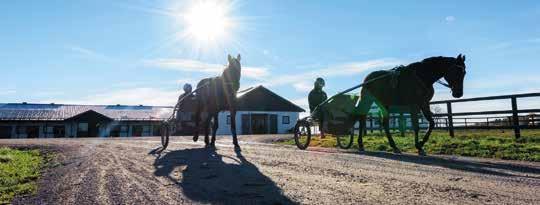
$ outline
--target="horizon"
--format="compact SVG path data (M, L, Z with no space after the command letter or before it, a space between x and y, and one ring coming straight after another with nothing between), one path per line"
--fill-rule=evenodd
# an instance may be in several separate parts
M0 42L1 68L4 74L0 95L0 102L57 104L134 105L173 106L184 83L196 84L200 79L219 75L227 60L227 54L242 55L242 72L241 89L260 84L305 109L307 105L307 95L316 77L323 77L326 81L325 90L329 96L360 83L369 72L411 63L433 56L445 56L454 57L461 53L467 56L467 74L464 85L464 98L521 93L540 92L540 62L536 54L540 51L540 2L524 1L517 4L510 2L425 2L418 4L403 2L364 2L352 1L307 3L278 1L266 2L226 1L120 1L112 2L100 0L91 2L73 1L36 2L29 5L23 2L3 3L0 21L4 26L0 30L4 35ZM436 94L434 100L452 99L449 89L435 84ZM467 109L480 109L508 107L507 103L495 103L488 105L474 105ZM520 102L520 108L532 106L531 102ZM203 19L210 14L216 14L213 18ZM212 20L213 26L203 26Z

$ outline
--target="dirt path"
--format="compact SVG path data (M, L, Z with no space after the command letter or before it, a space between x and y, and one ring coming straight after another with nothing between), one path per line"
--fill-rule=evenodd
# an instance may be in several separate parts
M464 158L440 157L420 157L413 155L396 155L381 153L368 153L360 155L355 153L344 153L334 149L323 149L300 151L293 147L264 144L259 142L243 142L241 153L234 152L228 137L218 140L218 150L202 149L202 143L194 143L185 138L178 137L173 139L167 150L159 154L154 151L159 143L158 138L116 139L45 139L23 140L0 140L0 145L37 145L60 150L58 160L39 182L39 191L36 196L16 199L15 204L176 204L190 203L201 204L280 204L296 203L307 204L518 204L540 204L540 163L532 163ZM269 137L257 137L265 141Z

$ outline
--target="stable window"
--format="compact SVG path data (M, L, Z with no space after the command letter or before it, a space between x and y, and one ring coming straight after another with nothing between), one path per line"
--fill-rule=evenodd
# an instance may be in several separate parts
M282 124L290 124L290 117L288 116L282 116Z
M229 125L231 124L231 116L229 115L227 115L226 120L226 124Z

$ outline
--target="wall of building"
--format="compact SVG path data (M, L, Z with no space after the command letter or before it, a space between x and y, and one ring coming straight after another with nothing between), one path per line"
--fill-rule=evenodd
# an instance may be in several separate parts
M236 128L237 134L246 134L242 132L242 114L273 114L277 115L277 134L283 134L287 133L290 129L294 128L295 124L299 117L299 112L278 112L256 111L238 111L235 116L236 122ZM230 128L230 124L227 124L227 117L231 114L227 111L225 112L220 112L218 118L219 122L219 126L217 131L217 135L228 135L232 134ZM289 124L283 124L283 116L289 116Z
M77 136L77 130L78 126L77 122L26 122L23 121L19 122L0 122L1 126L11 126L11 136L2 136L0 137L17 138L28 138L28 133L26 133L26 127L31 126L39 127L38 138L50 138L54 137L54 133L47 132L46 127L55 126L64 126L64 137L87 137L85 136ZM147 122L143 121L131 122L114 121L101 127L100 128L98 137L110 137L113 126L118 125L122 125L127 127L127 131L121 133L120 137L124 137L133 136L134 126L143 126L142 136L153 136L154 127L158 126L158 123L153 121ZM17 131L19 128L19 132Z

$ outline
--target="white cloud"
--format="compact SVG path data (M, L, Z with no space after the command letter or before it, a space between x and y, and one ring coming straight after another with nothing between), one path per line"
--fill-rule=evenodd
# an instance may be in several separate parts
M453 16L446 16L445 19L446 22L452 22L456 20L457 19Z
M298 106L302 107L306 112L304 112L300 113L300 118L301 118L305 117L309 115L309 107L308 98L297 98L299 99L289 100L293 103Z
M308 81L300 81L302 82L294 83L293 86L297 91L304 92L310 91L313 87L312 83L311 83Z
M175 70L189 72L199 72L213 74L217 75L222 73L222 72L226 65L214 64L195 60L187 59L180 59L165 58L161 59L155 59L143 61L146 66L158 67L156 68ZM269 75L268 68L262 67L258 67L242 66L242 75L248 78L257 79L261 79Z
M74 104L84 104L107 105L121 104L126 105L156 105L171 106L175 104L180 92L175 90L166 90L154 88L146 87L139 88L135 88L115 90L92 94L81 98L76 100L60 100L52 101L42 100L41 103L48 103L53 102L57 103Z
M378 59L361 62L353 62L336 65L321 69L317 70L313 70L309 72L304 72L296 74L291 74L274 76L271 78L267 79L262 82L264 86L274 86L287 84L296 85L298 82L314 80L317 77L324 76L325 78L345 76L349 76L362 73L369 70L378 69L383 69L392 67L397 65L401 63L401 62L394 59Z
M105 55L98 52L94 51L90 49L85 48L78 46L71 45L66 47L69 51L76 53L85 57L91 58L99 60L107 61L111 61L112 59Z

